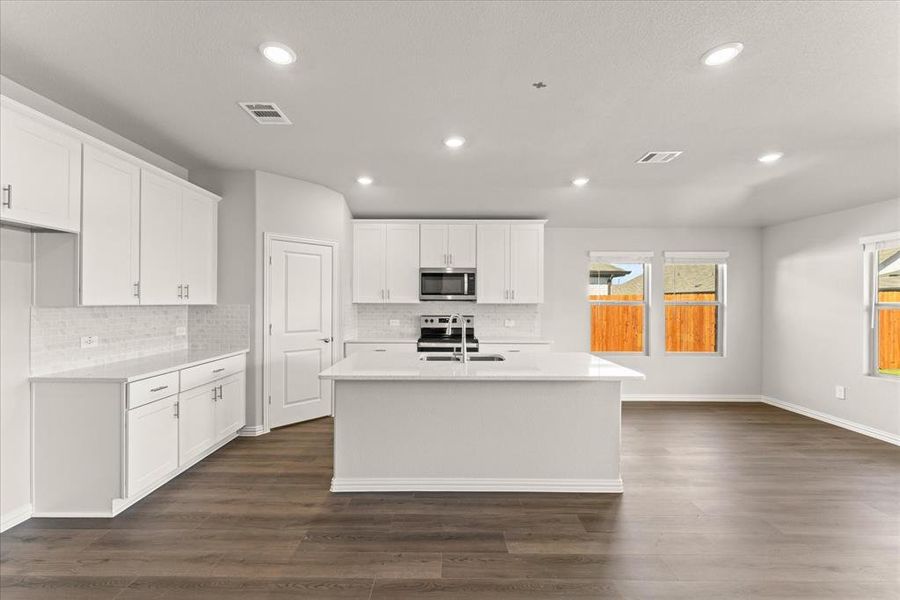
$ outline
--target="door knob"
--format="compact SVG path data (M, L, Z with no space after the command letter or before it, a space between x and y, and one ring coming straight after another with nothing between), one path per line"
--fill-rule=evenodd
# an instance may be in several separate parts
M326 343L329 343L334 339L330 337L328 338L321 338L321 342L322 341Z

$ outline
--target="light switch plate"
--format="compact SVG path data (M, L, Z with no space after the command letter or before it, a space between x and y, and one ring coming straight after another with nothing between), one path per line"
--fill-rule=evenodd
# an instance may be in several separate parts
M185 336L187 333L187 328L183 326L176 327L175 334L177 336Z
M846 390L845 386L839 385L835 385L835 397L842 400L846 399Z
M94 348L99 345L99 336L82 336L80 341L82 349Z

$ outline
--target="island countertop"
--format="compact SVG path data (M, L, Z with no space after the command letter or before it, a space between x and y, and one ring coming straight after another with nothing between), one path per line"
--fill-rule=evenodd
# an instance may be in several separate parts
M321 372L318 377L325 380L449 381L616 381L644 379L644 374L587 353L526 353L505 355L506 360L494 362L432 362L421 360L421 354L361 352L342 360Z

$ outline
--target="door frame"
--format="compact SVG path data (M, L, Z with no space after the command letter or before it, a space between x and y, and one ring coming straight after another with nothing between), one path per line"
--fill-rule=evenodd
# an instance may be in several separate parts
M341 279L339 243L335 241L322 240L269 232L264 232L263 270L264 274L263 299L263 320L262 324L263 352L262 374L263 378L263 429L267 434L270 430L270 358L271 344L267 330L270 323L271 311L270 305L271 295L271 266L270 262L272 242L277 241L291 242L330 247L332 251L332 315L331 319L332 331L332 364L341 358L337 348L342 344L343 335L341 305ZM327 383L332 389L332 400L331 415L334 415L334 385L332 380Z

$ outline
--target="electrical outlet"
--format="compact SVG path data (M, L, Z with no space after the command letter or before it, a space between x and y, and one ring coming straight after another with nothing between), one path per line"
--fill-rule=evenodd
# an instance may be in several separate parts
M389 325L392 327L399 327L400 325L400 321L396 319L390 319L389 321Z
M187 328L183 326L176 327L175 334L177 336L183 336L187 335Z
M80 342L81 340L81 349L96 348L99 344L99 336L82 336Z
M835 385L835 397L842 400L846 399L846 390L845 386L839 385Z
M515 325L515 320L507 319L504 323L505 327L514 327Z

